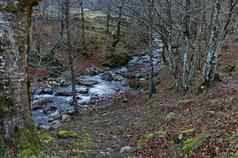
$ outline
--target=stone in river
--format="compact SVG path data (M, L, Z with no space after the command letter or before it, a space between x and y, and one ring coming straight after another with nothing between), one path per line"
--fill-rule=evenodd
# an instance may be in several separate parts
M86 86L94 86L92 85L98 84L98 81L92 80L80 79L78 79L76 80L78 84Z

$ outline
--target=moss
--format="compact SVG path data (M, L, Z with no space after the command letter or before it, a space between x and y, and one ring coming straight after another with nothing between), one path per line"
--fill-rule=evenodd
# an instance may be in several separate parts
M0 113L1 115L7 113L11 112L12 111L13 103L11 99L7 97L3 96L0 96Z
M84 133L79 137L80 141L77 141L73 144L74 154L78 156L79 157L81 157L84 153L85 155L88 149L89 151L89 148L93 145L93 141L90 135L91 134L85 133Z
M44 133L39 134L39 138L42 143L50 143L55 139L51 133L46 132Z
M142 136L141 136L137 142L137 148L141 149L142 148L150 141L157 138L162 138L166 136L167 134L167 132L163 130L160 130L160 131L152 133L147 133Z
M197 149L208 139L209 135L207 134L201 134L195 137L186 139L183 144L183 150L188 153L190 153L196 150Z
M59 139L60 138L62 139L73 138L79 138L80 134L79 132L71 131L62 130L60 131L59 131L57 135Z
M32 122L31 120L27 121L26 122L26 128L20 129L17 132L15 136L15 144L18 144L18 153L20 158L40 158L41 156L42 148L39 137L38 136L36 131L36 127Z

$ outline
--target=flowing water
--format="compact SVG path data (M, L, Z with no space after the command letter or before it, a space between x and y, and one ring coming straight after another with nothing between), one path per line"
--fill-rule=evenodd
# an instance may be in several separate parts
M91 76L90 75L82 76L77 80L81 80L76 86L77 97L76 95L78 105L80 108L87 107L96 103L98 99L111 96L128 91L130 88L127 82L129 77L133 76L134 78L147 80L147 78L150 66L150 55L142 55L140 56L136 56L132 58L126 67L124 67L113 69ZM33 108L32 113L33 119L39 126L44 125L50 126L54 124L56 120L60 120L63 114L73 114L75 111L75 107L71 106L72 100L71 86L66 84L59 84L58 86L43 88L37 88L37 90L33 92L33 98L32 96L33 104ZM159 72L160 60L160 53L158 53L162 51L162 45L158 46L152 54L153 60L153 64L155 68L155 73ZM59 81L60 83L65 81Z

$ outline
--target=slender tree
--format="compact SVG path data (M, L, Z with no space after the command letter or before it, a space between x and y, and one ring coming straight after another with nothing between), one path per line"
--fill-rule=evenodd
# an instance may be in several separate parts
M76 93L75 81L74 64L74 59L72 51L73 50L72 47L71 39L70 26L69 28L70 24L70 0L66 0L64 1L65 9L65 22L66 36L67 40L66 38L67 43L68 57L69 64L71 75L72 95L73 93L73 105L75 106L77 104Z

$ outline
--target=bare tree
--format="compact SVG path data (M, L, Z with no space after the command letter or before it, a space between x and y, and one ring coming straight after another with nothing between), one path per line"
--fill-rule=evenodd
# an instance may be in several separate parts
M66 38L67 43L68 57L69 64L71 75L72 90L73 96L73 105L75 106L77 104L76 95L75 78L74 67L74 58L72 52L73 49L72 48L70 28L69 25L70 27L70 0L66 0L64 1L65 9L65 22L66 36L67 40Z

